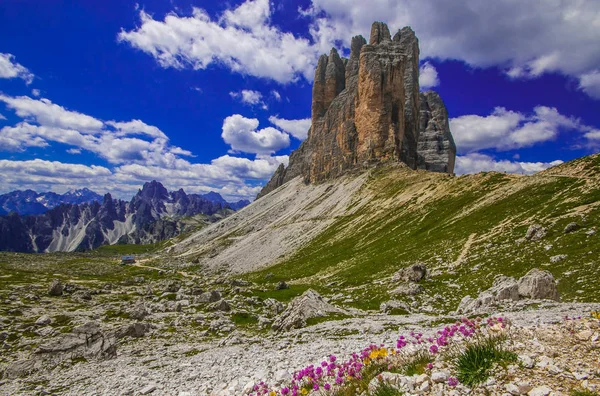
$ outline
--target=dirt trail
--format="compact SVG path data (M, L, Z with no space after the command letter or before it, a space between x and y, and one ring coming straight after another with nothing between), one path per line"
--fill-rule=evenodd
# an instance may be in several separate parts
M134 266L139 268L143 268L150 269L160 271L165 271L165 269L163 268L156 267L144 265L142 263L149 261L151 259L145 259L137 261L134 263L129 265ZM200 278L200 277L196 275L190 274L184 271L177 271L177 275L178 274L186 278L195 279Z
M452 263L452 267L455 267L459 265L464 261L477 234L475 233L471 233L473 234L470 234L460 254L456 260Z

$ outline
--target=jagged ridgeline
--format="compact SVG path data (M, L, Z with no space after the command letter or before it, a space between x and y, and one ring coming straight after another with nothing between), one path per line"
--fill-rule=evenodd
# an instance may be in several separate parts
M449 127L447 110L440 96L435 92L419 93L419 49L418 40L410 26L402 28L392 37L387 25L381 22L375 22L372 27L369 43L361 36L352 37L350 58L341 58L334 47L328 55L322 55L316 68L312 96L312 124L307 138L296 151L291 154L288 168L281 165L257 197L263 196L296 177L302 175L305 183L314 183L337 177L353 169L359 169L384 161L395 161L404 163L413 169L423 169L438 172L453 173L456 149Z
M38 215L22 215L14 211L5 216L0 216L0 251L7 251L33 253L82 251L94 249L103 245L122 244L151 244L171 238L221 219L250 203L246 200L228 204L218 193L209 193L204 195L188 194L182 189L170 193L160 182L152 181L145 184L130 201L115 199L108 193L99 201L95 200L78 204L60 204ZM14 194L7 194L14 198ZM17 204L13 206L24 206Z

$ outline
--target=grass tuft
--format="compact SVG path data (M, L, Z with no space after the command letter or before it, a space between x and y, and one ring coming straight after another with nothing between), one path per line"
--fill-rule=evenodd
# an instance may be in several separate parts
M374 392L371 393L372 396L398 396L403 394L401 391L395 388L389 384L385 382L381 382Z
M508 363L517 361L517 355L502 348L501 344L504 339L500 337L489 337L468 345L464 351L458 355L455 362L455 366L458 380L465 385L472 386L480 384L486 381L490 377L490 372L495 364L504 365Z

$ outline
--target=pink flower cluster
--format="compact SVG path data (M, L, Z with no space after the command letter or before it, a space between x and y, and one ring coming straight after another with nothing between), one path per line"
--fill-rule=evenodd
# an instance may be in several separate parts
M340 363L334 355L330 355L328 359L317 365L310 365L295 373L289 386L283 387L279 391L273 390L269 391L269 387L262 382L254 386L254 393L249 396L257 396L267 394L271 396L278 395L287 395L294 396L303 395L313 391L323 390L328 391L349 381L362 378L361 369L375 359L383 359L380 361L390 363L388 367L392 367L389 358L388 351L383 344L379 345L371 344L358 353L353 353L347 361ZM411 332L408 338L401 334L396 343L396 349L390 349L392 356L401 353L403 349L409 345L417 345L427 344L427 351L432 355L438 354L442 348L447 347L451 342L470 338L481 333L482 326L494 327L498 325L503 328L507 325L507 321L501 317L488 317L485 322L480 318L473 320L464 317L459 321L437 332L435 336L425 339L421 333ZM458 380L451 376L448 381L448 386L457 386ZM432 370L433 365L429 363L427 367Z

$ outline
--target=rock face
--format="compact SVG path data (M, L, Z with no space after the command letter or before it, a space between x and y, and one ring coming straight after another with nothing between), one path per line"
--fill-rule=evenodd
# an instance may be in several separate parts
M418 151L418 168L436 172L440 172L453 173L455 164L456 148L449 126L447 110L439 95L433 91L429 91L420 94L420 107Z
M384 23L374 22L368 43L362 36L352 37L350 59L342 59L335 48L327 55L321 55L315 73L312 103L312 124L307 138L298 149L291 154L288 167L281 165L257 197L261 197L298 176L302 176L306 183L316 183L337 177L351 170L364 168L382 162L402 162L414 169L420 168L432 171L453 173L456 150L449 128L447 111L440 97L435 92L419 93L419 51L418 40L411 28L407 27L400 30L392 37L388 28Z

